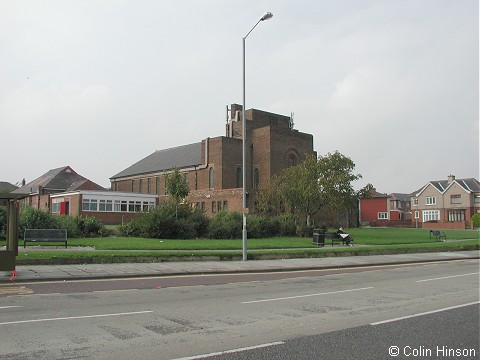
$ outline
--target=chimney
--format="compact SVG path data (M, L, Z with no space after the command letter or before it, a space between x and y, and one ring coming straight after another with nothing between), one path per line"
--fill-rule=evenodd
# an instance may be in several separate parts
M455 179L455 176L451 174L448 176L448 184L452 183Z

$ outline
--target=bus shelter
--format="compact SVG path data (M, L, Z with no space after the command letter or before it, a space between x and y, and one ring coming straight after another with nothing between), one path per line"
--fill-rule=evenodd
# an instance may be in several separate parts
M7 207L6 241L6 249L4 250L0 249L0 271L14 271L16 264L16 256L18 255L19 215L19 200L29 195L18 194L7 193L3 194L0 194L0 205Z

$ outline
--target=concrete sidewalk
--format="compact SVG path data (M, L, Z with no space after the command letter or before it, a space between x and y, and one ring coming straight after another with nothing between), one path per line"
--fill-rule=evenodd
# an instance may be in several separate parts
M16 276L12 277L12 272L0 272L0 284L16 282L93 279L103 279L121 277L136 277L203 274L253 272L265 272L344 268L353 267L387 265L454 260L480 259L480 251L461 251L456 252L419 253L409 254L337 257L308 258L273 260L225 261L183 262L141 263L97 264L73 265L18 265L16 271Z

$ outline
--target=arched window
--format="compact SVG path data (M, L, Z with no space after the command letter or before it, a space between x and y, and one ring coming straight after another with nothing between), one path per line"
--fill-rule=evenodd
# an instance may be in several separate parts
M212 167L209 170L209 188L212 189L214 188L214 171Z
M257 189L258 189L259 183L259 172L258 168L255 168L254 171L254 188Z
M297 164L297 158L295 154L290 154L288 157L288 165L289 167L296 166Z
M237 188L241 188L243 185L243 177L242 170L239 166L236 170L236 186Z

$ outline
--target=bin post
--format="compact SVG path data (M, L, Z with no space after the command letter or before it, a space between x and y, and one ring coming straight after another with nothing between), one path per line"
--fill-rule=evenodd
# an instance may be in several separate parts
M325 238L325 230L323 229L314 229L313 232L313 244L322 247L324 246Z

